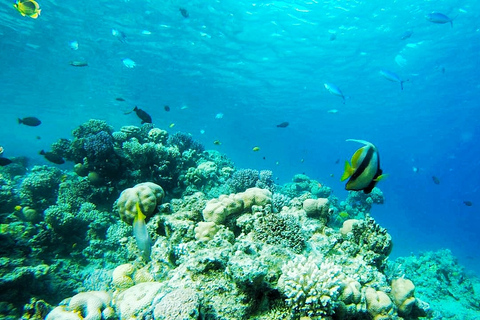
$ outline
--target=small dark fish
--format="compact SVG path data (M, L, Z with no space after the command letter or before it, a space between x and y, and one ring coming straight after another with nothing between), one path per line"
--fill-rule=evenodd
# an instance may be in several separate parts
M79 67L84 67L88 66L88 62L86 61L70 61L70 65L72 66Z
M434 176L432 176L432 179L435 184L439 185L440 183L440 179L438 177Z
M409 38L413 35L413 31L409 30L407 31L406 31L402 34L401 39L401 40L405 40Z
M168 112L171 110L169 106L167 105L165 105L164 108L165 111Z
M275 126L281 128L286 128L289 124L289 122L283 122Z
M466 200L462 202L467 206L471 206L474 204L470 201Z
M5 166L13 162L11 161L13 160L11 160L7 158L0 157L0 166Z
M36 136L36 139L39 140L42 138L40 136Z
M189 16L189 14L187 10L183 8L179 8L179 10L181 14L184 18L188 18Z
M335 162L335 164L339 164L340 160L341 159L337 159Z
M38 153L41 155L42 155L49 161L56 164L61 164L65 163L65 160L60 156L52 152L46 152L43 150L42 150Z
M266 160L266 157L264 155L263 160Z
M336 40L336 34L332 33L330 36L329 40L332 41Z
M152 123L152 119L150 115L146 112L144 110L140 109L136 106L135 107L133 110L136 114L142 121L141 123L143 124L146 123Z
M22 119L18 118L18 122L19 124L23 124L29 126L38 126L42 123L41 122L38 118L34 117L26 117Z
M126 100L120 97L118 97L114 99L117 101L121 101L123 102Z

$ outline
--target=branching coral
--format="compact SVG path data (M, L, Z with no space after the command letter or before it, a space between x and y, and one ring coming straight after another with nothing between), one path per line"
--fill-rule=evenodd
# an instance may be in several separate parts
M280 290L286 297L286 303L292 307L292 311L296 317L306 316L315 317L333 315L337 302L341 286L341 281L343 276L339 267L328 261L325 261L318 265L316 261L312 258L307 258L303 256L299 256L293 260L286 263L282 269L283 273L279 280L278 285Z

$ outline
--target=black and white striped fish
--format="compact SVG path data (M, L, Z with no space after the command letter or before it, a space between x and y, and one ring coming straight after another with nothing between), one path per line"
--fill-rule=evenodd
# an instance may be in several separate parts
M345 188L348 190L358 191L363 190L366 194L370 193L378 181L385 177L380 166L380 160L378 150L372 143L362 140L348 139L345 141L352 141L364 144L364 146L357 150L351 158L351 163L347 160L345 164L345 169L340 181L343 181L349 178Z

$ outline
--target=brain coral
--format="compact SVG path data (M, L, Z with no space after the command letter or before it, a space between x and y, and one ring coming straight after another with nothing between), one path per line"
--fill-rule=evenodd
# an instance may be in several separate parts
M297 317L305 316L312 317L319 317L333 315L341 286L342 275L340 267L336 266L331 262L325 261L318 266L315 260L310 257L299 256L284 265L282 269L283 273L278 282L278 286L280 290L286 297L286 303L292 307L292 313Z
M148 218L153 214L156 208L162 201L165 194L162 188L158 185L151 182L146 182L135 185L133 188L128 188L121 193L116 205L118 209L121 219L128 224L132 225L137 212L136 205L138 202L144 215Z

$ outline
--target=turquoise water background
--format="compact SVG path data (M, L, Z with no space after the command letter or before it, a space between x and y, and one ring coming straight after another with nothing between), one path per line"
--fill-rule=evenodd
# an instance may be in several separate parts
M151 115L156 126L172 132L189 132L209 149L217 149L232 159L237 167L273 170L279 184L287 182L298 172L329 185L341 200L347 196L340 179L344 163L360 145L344 140L349 138L369 140L379 148L384 172L390 176L379 184L386 197L386 204L372 208L372 216L394 237L393 257L448 247L464 265L480 274L479 198L480 156L479 146L480 46L480 2L470 1L326 1L258 2L236 1L101 1L70 2L40 1L41 15L37 20L22 16L5 0L0 6L0 69L1 91L0 143L5 149L4 156L28 156L31 165L48 163L38 153L60 138L70 138L72 129L91 118L105 120L117 129L125 125L140 125L135 114L124 115L136 105ZM433 24L424 17L433 10L455 18L452 24ZM390 82L379 74L383 68L409 80L401 91L399 83ZM36 116L44 122L38 127L18 126L17 117ZM346 102L324 89L325 82L336 84L346 96ZM126 33L126 44L112 36L112 28ZM69 62L88 60L89 67L72 67ZM121 61L128 58L136 62L136 68L127 68ZM189 11L186 19L178 12L181 7ZM405 31L414 31L410 38L401 40ZM276 128L284 120L291 124L286 128ZM71 41L78 41L78 51L71 48ZM74 165L68 162L60 168L69 169ZM438 177L440 184L433 184L432 176ZM465 200L474 202L471 207L464 205ZM164 111L164 105L170 106L171 112ZM257 145L261 151L251 151Z

